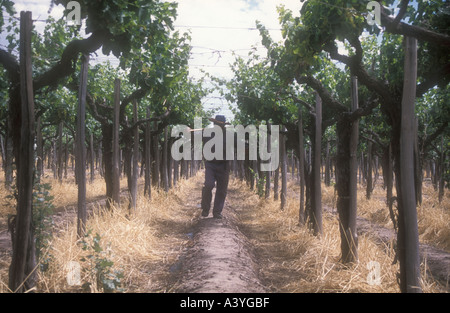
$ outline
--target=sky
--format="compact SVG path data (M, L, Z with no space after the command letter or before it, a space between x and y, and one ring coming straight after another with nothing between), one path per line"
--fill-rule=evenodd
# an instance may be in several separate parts
M229 65L234 61L233 53L245 58L253 47L257 47L260 54L265 55L266 51L262 46L259 32L256 28L256 20L260 21L269 31L272 38L276 41L282 40L281 29L278 19L277 6L281 4L293 11L294 15L298 15L302 4L299 0L178 0L178 16L175 22L176 30L183 31L190 30L192 38L192 55L189 63L190 67L190 72L193 77L201 77L201 69L219 78L231 79L233 75ZM205 99L205 107L219 109L218 114L223 114L232 119L232 114L226 101L218 98L218 94Z
M255 20L259 21L269 29L272 36L276 41L281 40L281 33L276 6L282 4L294 11L299 11L301 5L300 0L183 0L178 0L178 16L175 22L176 29L181 31L190 30L192 38L192 58L190 63L195 74L195 68L203 68L212 74L216 74L231 79L231 72L228 66L234 59L232 55L233 50L238 55L246 56L253 46L262 47L259 33L256 29Z
M181 32L190 31L192 50L192 54L189 63L191 76L197 79L202 76L201 69L216 77L230 79L233 75L229 65L234 61L233 52L245 58L254 45L263 56L266 52L262 46L259 33L256 29L256 20L260 21L270 32L272 38L276 41L282 40L281 32L276 7L281 4L293 11L294 15L298 15L302 4L299 0L167 0L178 3L178 15L174 24L176 30ZM15 0L16 11L27 10L32 11L33 19L38 30L43 30L50 5L50 0ZM216 108L219 114L223 114L232 119L232 114L225 100L217 98L218 94L204 99L205 108ZM109 59L114 65L119 63L111 56L105 56L100 53L92 59L97 62L103 62ZM62 16L64 8L60 5L52 8L51 15L57 18ZM0 40L0 45L5 41Z

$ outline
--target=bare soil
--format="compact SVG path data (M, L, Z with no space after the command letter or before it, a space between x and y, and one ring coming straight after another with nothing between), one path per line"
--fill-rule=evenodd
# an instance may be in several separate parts
M242 292L251 293L259 293L266 292L265 288L261 283L258 277L257 267L249 245L245 236L235 227L225 212L223 220L211 218L200 219L195 227L192 246L179 258L178 262L171 266L171 270L179 279L177 285L174 289L175 292L196 293L238 293Z

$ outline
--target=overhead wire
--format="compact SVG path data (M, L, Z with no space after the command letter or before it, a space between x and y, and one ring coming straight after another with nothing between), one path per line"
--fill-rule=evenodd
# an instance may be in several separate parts
M260 30L256 27L242 27L222 26L216 26L196 25L174 25L174 28L185 28L204 29L214 29L233 30L244 30L255 31ZM266 28L266 30L273 31L280 31L283 29L279 28Z

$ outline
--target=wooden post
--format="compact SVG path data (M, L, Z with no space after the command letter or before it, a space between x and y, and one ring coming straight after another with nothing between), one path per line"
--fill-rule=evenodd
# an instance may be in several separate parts
M18 193L17 212L15 219L14 231L12 232L13 238L13 252L10 270L9 287L13 292L23 292L35 286L35 266L36 262L35 257L34 238L32 227L33 176L34 166L34 139L35 135L34 120L34 100L32 74L31 51L32 21L32 13L22 11L20 15L20 83L21 107L21 124L19 156L17 162L17 189Z
M176 187L177 183L179 179L179 161L173 160L173 187Z
M350 153L349 168L350 172L349 183L349 209L347 225L347 239L349 242L349 246L348 261L351 262L358 260L358 240L356 223L357 215L357 179L358 165L357 152L359 136L359 120L354 120L351 127L350 142L350 148L349 146ZM352 99L351 103L353 112L358 109L358 81L356 76L353 75L351 85Z
M444 191L445 183L444 177L446 172L445 166L446 162L445 163L446 155L446 151L444 147L444 136L442 133L441 138L441 145L440 149L441 149L440 153L439 170L440 173L439 178L438 199L439 203L441 203L443 199L444 195Z
M372 141L368 139L367 145L368 149L367 150L367 176L366 195L366 199L370 200L373 189L373 183L372 174L373 170L372 163Z
M255 181L257 173L253 170L255 169L254 162L255 161L251 160L249 162L249 170L250 176L249 174L250 182L250 189L253 190L255 189Z
M281 166L278 166L275 171L274 176L274 200L278 200L279 196L279 167ZM281 136L280 137L281 139ZM278 144L279 146L279 143Z
M5 145L5 186L9 191L12 185L13 177L13 158L14 160L13 146L12 131L13 123L11 118L8 118L6 122L7 126L6 128ZM8 112L11 112L11 105L12 105L11 101L8 101ZM42 169L42 176L43 174L44 164L43 157L41 165ZM43 156L43 150L41 155ZM38 154L39 152L41 150L38 150Z
M191 177L194 175L195 171L195 164L194 155L194 151L195 150L191 149L191 160L188 162L190 165L189 177ZM162 175L166 176L167 170L166 162L164 159L163 161L164 170L162 174ZM163 158L165 153L166 149L165 143L164 145ZM166 184L164 181L164 185ZM165 130L166 132L166 127ZM166 134L165 137L166 139ZM165 180L165 177L164 178ZM165 188L166 190L166 187Z
M5 152L4 139L2 135L0 135L0 144L2 159L2 167L4 167L5 163L6 155L5 157Z
M85 137L85 117L86 113L85 109L86 105L87 83L87 79L89 62L89 55L83 55L80 75L79 96L79 103L77 113L76 149L75 162L76 172L78 187L78 201L77 224L77 234L80 239L85 234L86 230L86 221L87 217L86 206L86 177L85 166L86 162Z
M280 142L281 164L281 193L280 198L281 196L281 202L280 206L281 210L284 210L286 204L287 192L287 166L286 145L286 137L285 135L286 129L283 125L282 128L282 132L280 135Z
M119 124L120 102L120 79L115 79L114 90L114 105L113 128L113 141L112 148L113 156L112 154L113 162L113 173L112 200L113 204L119 207L120 205L120 157L119 134Z
M103 162L102 144L102 141L100 141L98 146L97 155L98 161L98 165L97 165L100 176L104 177Z
M293 152L292 150L290 159L291 165L291 180L295 179L294 178L295 172L295 165L294 150Z
M324 181L326 186L329 187L331 184L331 180L330 157L330 140L328 137L326 147L325 163L325 167L324 172L325 170Z
M163 155L163 163L162 176L163 184L165 192L169 192L168 175L168 127L167 125L164 129L164 136ZM192 171L192 166L191 168L191 173Z
M148 121L146 124L145 133L145 154L144 152L145 158L145 179L144 194L148 193L148 198L151 199L151 185L152 187L151 180L151 142L152 144L151 137L151 122ZM150 109L148 106L147 108L146 116L148 120L150 117Z
M390 209L391 212L392 210L392 206L391 201L392 197L393 181L393 174L392 153L392 143L389 143L389 144L385 153L387 154L385 160L387 166L386 181L385 186L386 184L386 201L387 205Z
M306 219L305 220L304 200L305 178L305 163L304 154L305 156L304 141L303 130L302 111L300 105L298 111L299 118L298 122L299 134L299 165L300 187L300 194L299 217L299 222L302 226L305 223Z
M315 235L319 235L322 234L322 214L321 191L321 176L320 172L321 166L321 148L322 126L322 101L319 95L316 93L316 109L314 145L313 172L313 184L314 192L312 196L312 216L311 221L313 224L313 230Z
M154 171L153 182L158 189L160 188L160 164L159 145L159 139L157 133L154 137L153 142L154 148L155 166ZM154 128L156 132L158 128L157 124L157 121L154 121ZM187 177L187 171L186 173L186 179ZM187 162L183 161L185 165L185 163Z
M270 195L271 181L271 171L266 171L265 174L265 180L266 178L265 187L265 199L269 199ZM269 121L267 124L267 150L268 152L272 152L271 143L271 125Z
M95 178L95 156L93 140L93 133L91 130L90 135L90 169L91 171L90 176L90 180L91 184L94 180Z
M37 148L36 146L37 160L37 178L40 182L41 177L43 174L44 163L43 140L41 126L41 118L40 115L37 119L36 132L36 140Z
M56 180L58 178L57 171L58 170L57 167L57 140L56 138L52 140L52 150L51 152L52 156L52 160L51 165L53 173L53 178Z
M173 163L174 161L170 152L171 151L171 147L168 145L167 149L168 159L168 188L171 189L173 185ZM170 129L169 132L170 134ZM197 166L196 168L198 169ZM169 145L169 142L168 143Z
M137 207L137 184L139 172L138 168L139 146L139 128L140 127L136 126L133 131L134 131L133 153L132 160L133 160L132 167L133 165L132 172L132 181L130 193L131 193L131 206L134 212L136 211ZM137 102L135 99L133 102L133 119L134 123L138 123L138 117Z
M423 171L423 162L422 158L423 158L419 150L419 143L418 132L419 122L417 116L415 116L414 131L414 151L415 173L415 182L416 200L417 204L421 205L422 203L422 191Z
M58 131L57 150L57 171L58 181L62 183L63 171L63 145L62 141L63 133L63 122L61 121L58 126Z
M399 250L403 250L400 261L403 263L404 270L400 272L404 292L413 293L421 292L420 279L420 269L419 246L417 216L414 177L414 130L415 102L417 75L417 39L410 37L405 37L405 44L404 82L403 89L401 123L400 150L400 174L401 182L400 186L401 192L401 208L399 218L404 221L404 229L400 230L402 242L399 243Z
M67 133L66 133L65 137L66 139L64 151L64 178L67 179L67 175L68 159L68 143L69 141Z

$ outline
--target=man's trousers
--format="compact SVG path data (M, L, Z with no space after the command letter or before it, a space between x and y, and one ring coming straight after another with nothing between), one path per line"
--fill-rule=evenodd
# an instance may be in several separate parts
M205 161L205 180L204 185L202 191L202 199L201 206L204 216L207 216L210 210L212 198L212 190L216 185L216 192L214 201L213 212L213 216L220 215L223 209L227 192L229 177L229 162L225 161Z

